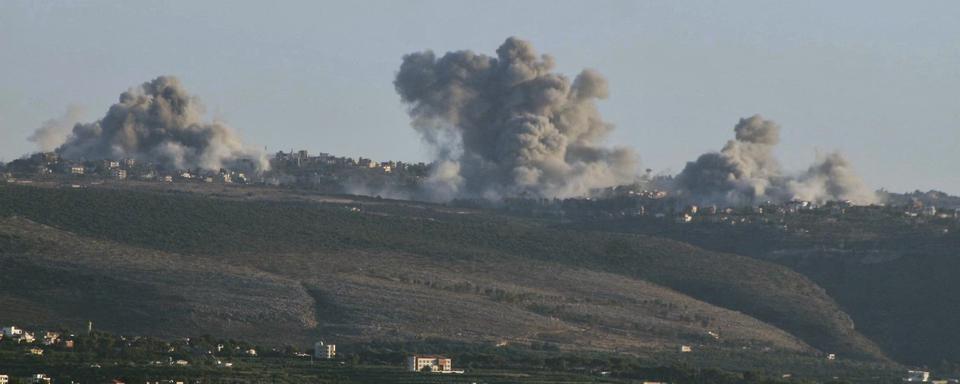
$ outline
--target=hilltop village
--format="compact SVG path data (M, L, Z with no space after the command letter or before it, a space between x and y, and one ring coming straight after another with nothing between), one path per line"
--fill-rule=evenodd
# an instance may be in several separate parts
M258 170L254 163L242 160L231 169L223 168L215 171L196 168L192 169L165 169L154 163L142 162L132 158L79 161L65 159L54 152L37 153L0 165L0 180L25 183L38 180L50 180L72 185L81 185L109 180L120 181L135 181L172 183L195 182L227 184L246 184L289 185L333 191L334 186L344 183L367 181L380 181L383 185L413 183L429 174L429 166L424 163L405 163L401 161L390 161L378 162L368 158L337 157L323 152L313 157L304 150L278 153L270 159L271 170Z
M322 193L379 196L390 191L394 195L412 195L430 174L434 165L422 162L378 161L363 157L334 156L328 153L312 154L305 150L278 151L269 160L270 170L258 170L252 162L241 162L232 169L222 168L216 171L200 169L164 169L156 164L138 161L132 158L77 161L64 159L55 152L40 152L0 165L0 182L16 184L30 184L43 181L56 183L61 187L80 188L107 183L135 182L204 185L256 185L308 190ZM457 199L448 204L459 207L496 209L523 216L568 220L597 220L631 218L648 218L681 223L706 223L731 225L758 224L783 224L783 216L805 214L837 217L850 213L872 212L919 222L936 221L960 221L960 199L937 191L897 194L880 191L884 204L858 206L849 201L832 201L819 203L811 201L764 202L748 207L717 204L692 204L669 192L670 176L650 176L649 171L637 183L597 190L589 197L550 199L530 197L511 197L495 202L479 199Z
M556 219L560 221L573 220L605 220L629 218L643 218L665 220L680 224L695 223L723 224L732 226L751 224L772 224L783 223L786 216L809 215L827 218L843 216L849 214L877 214L905 219L920 223L939 220L948 222L960 220L960 204L946 200L940 207L925 197L929 194L920 193L915 196L890 194L890 204L856 205L849 201L830 201L820 204L810 201L797 200L780 203L766 202L753 206L725 206L716 204L702 205L685 203L682 198L670 195L667 191L643 189L636 185L606 189L594 197L562 199L535 199L513 198L504 200L502 209L524 216ZM485 205L481 202L455 201L463 205Z

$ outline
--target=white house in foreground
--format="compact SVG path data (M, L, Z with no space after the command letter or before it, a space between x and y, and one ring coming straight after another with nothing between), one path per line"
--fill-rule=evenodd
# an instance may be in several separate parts
M928 382L930 375L929 371L911 370L907 372L907 376L904 379L905 382Z
M434 355L412 355L407 358L406 365L406 370L413 372L421 372L425 371L443 373L452 373L452 359L446 357Z
M322 341L317 341L314 346L314 357L320 359L334 359L336 355L336 345L332 344L326 344Z

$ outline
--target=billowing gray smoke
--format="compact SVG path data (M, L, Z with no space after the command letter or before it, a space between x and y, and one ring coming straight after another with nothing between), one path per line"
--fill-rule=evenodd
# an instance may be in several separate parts
M511 36L497 50L497 58L468 51L449 52L438 59L431 50L405 55L394 84L403 102L408 104L414 127L435 152L436 160L433 174L426 184L436 200L461 196L493 198L524 195L534 197L566 197L584 195L593 189L629 183L636 178L637 158L631 150L623 148L609 149L600 144L612 127L601 119L594 101L608 97L606 80L594 70L583 70L572 82L565 76L551 72L554 66L553 57L537 54L529 43Z
M234 131L220 122L202 122L203 109L195 98L188 94L175 77L162 76L120 94L119 103L112 105L103 119L89 124L76 124L66 142L55 150L66 159L89 160L132 158L143 161L153 162L167 169L191 169L196 168L215 170L223 167L261 170L269 167L266 158L261 152L245 147Z
M738 205L752 205L768 201L777 202L792 200L802 200L820 202L839 200L847 200L860 204L869 204L877 201L877 197L854 172L846 160L838 153L832 153L822 157L807 170L799 175L785 175L773 154L773 149L779 142L780 126L757 115L740 120L735 127L735 139L729 141L720 152L703 154L696 161L688 163L676 179L679 192L687 199L703 203L716 203Z
M39 150L46 152L54 151L58 147L62 145L67 139L73 126L78 123L83 116L83 109L77 106L70 106L63 116L45 121L28 139L37 144Z
M834 152L819 157L815 163L805 172L793 180L789 180L787 186L794 199L812 201L837 200L847 200L861 204L866 204L878 202L879 198L876 193L868 188L856 174L847 160L840 153Z

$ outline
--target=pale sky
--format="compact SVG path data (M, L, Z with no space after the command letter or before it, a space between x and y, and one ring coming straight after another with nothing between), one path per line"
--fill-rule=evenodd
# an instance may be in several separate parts
M224 120L238 131L248 144L270 150L304 149L385 160L428 160L427 151L412 128L391 82L404 54L429 48L438 53L466 49L491 55L509 35L529 40L540 52L555 56L559 71L572 77L584 68L597 69L610 81L610 98L600 104L605 119L617 127L608 143L636 148L645 167L675 174L702 152L721 149L739 118L759 113L783 126L779 156L785 168L798 171L810 164L817 151L842 150L870 186L895 191L938 189L960 195L960 1L514 1L32 1L0 0L0 160L9 161L36 149L26 138L45 120L62 115L70 105L82 106L86 122L101 118L122 91L161 75L176 75L206 106L209 117Z

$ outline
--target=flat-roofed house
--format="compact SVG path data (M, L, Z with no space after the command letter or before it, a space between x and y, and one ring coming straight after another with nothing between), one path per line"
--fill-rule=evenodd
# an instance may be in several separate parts
M432 372L447 373L452 372L452 359L443 356L433 355L412 355L407 358L406 367L408 371L415 372L423 372L427 371Z
M314 357L321 359L334 359L336 356L336 345L332 344L327 344L322 341L317 341L314 346Z

